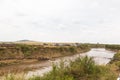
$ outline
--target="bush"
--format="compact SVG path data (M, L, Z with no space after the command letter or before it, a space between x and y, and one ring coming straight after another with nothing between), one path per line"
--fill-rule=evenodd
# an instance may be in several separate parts
M19 47L20 49L24 55L26 58L26 56L30 56L32 53L33 47L29 45L17 45L18 49Z
M118 70L120 70L120 52L117 52L114 56L112 62L111 60L110 64L116 64L114 65L118 67Z
M120 45L105 45L106 50L107 49L116 50L120 50Z
M86 56L86 57L76 59L75 61L71 61L69 66L67 66L66 67L65 62L61 62L59 66L53 65L53 70L47 74L42 77L35 77L28 79L31 80L113 80L115 79L114 75L110 74L113 72L110 72L109 68L108 68L104 66L102 66L96 65L92 58L90 58Z
M115 54L113 58L115 61L120 61L120 52L119 52Z

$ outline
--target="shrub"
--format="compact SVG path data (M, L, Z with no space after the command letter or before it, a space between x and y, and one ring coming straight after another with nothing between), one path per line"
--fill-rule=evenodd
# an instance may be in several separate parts
M42 77L37 77L33 76L35 77L28 79L31 80L113 80L115 79L114 75L110 74L113 72L110 72L109 68L108 68L104 66L102 66L96 65L92 58L90 58L86 56L86 57L76 59L75 61L71 61L69 66L66 66L65 62L61 62L59 66L53 65L53 70L47 74L46 74Z
M106 50L107 49L116 50L120 50L120 45L105 45Z
M30 56L32 53L33 47L29 45L17 45L18 49L19 47L20 49L24 55L26 58L26 56Z
M114 58L115 61L120 61L120 52L119 52L115 54L113 58Z

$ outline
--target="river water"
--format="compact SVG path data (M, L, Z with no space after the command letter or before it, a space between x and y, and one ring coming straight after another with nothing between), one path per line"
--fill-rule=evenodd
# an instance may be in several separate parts
M62 57L64 58L55 59L54 61L50 61L50 60L47 62L45 62L49 64L47 65L42 68L38 70L33 71L29 71L26 75L26 79L27 78L34 76L42 76L46 73L52 70L52 65L53 63L58 64L59 64L61 60L65 61L67 65L68 63L69 65L69 60L74 60L79 57L82 56L94 57L93 58L96 64L101 65L106 65L108 62L109 64L109 62L113 57L115 53L116 52L106 50L103 48L94 48L92 49L88 52L81 54L77 54L72 56Z
M84 54L80 54L83 56L88 55L86 56L92 57L93 57L93 58L96 63L97 64L101 65L105 65L110 62L113 57L115 53L116 52L106 50L103 48L92 48L94 49L90 49L92 50Z

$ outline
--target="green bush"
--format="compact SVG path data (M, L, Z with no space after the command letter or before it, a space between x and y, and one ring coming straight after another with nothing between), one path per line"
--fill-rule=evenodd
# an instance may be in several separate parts
M110 64L115 64L118 68L119 71L120 69L120 52L118 52L114 55L113 60L111 60Z
M53 64L53 66L52 71L51 71L43 76L44 77L36 76L31 77L33 78L25 79L24 76L20 77L19 77L12 75L5 76L7 77L3 80L116 80L116 76L115 75L109 68L110 67L104 66L96 65L92 58L90 58L86 56L87 57L78 58L74 61L70 61L69 65L66 65L64 61L60 61L62 62L58 65Z
M71 61L69 66L67 66L66 67L65 62L61 62L59 66L53 65L53 70L47 74L46 74L42 77L35 77L35 76L29 79L30 80L114 80L115 78L113 74L112 75L112 71L108 70L110 69L104 66L102 66L96 65L92 58L90 58L86 56L87 57L81 58L79 58L74 61Z
M120 50L120 45L105 45L106 50L107 49L116 50Z
M33 48L34 49L32 46L28 45L17 45L17 47L21 50L25 57L28 56L30 56L32 53Z
M115 61L120 61L120 52L119 52L115 54L113 58L114 58Z

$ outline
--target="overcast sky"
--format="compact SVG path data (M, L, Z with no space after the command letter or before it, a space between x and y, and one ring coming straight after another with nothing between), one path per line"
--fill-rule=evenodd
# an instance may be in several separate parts
M98 43L96 42L103 43L119 43L120 45L120 0L0 0L0 41L14 41L24 39L47 42L93 42Z

